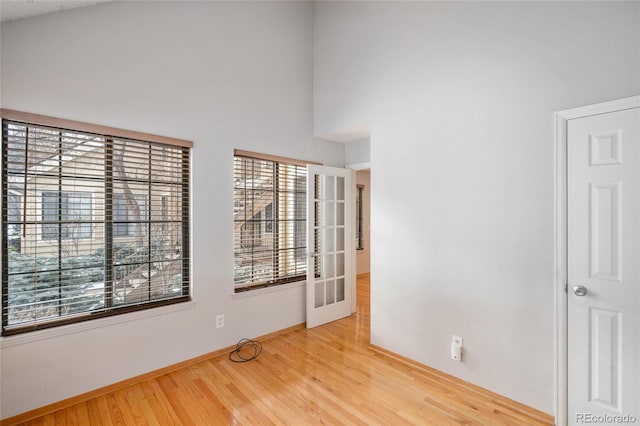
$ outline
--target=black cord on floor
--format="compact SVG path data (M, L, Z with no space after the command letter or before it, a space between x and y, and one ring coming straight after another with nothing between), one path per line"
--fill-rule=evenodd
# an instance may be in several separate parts
M244 338L243 337L238 343L233 351L229 353L228 357L230 361L240 363L247 362L252 360L258 357L262 350L262 345L260 342ZM251 348L247 350L246 349L245 353L249 353L249 356L240 354L244 348Z

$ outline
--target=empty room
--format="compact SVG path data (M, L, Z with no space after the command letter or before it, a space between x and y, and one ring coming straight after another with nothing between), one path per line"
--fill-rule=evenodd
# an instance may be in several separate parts
M640 1L107 1L0 0L0 111L2 119L2 326L0 338L0 425L128 425L323 424L520 425L640 424Z

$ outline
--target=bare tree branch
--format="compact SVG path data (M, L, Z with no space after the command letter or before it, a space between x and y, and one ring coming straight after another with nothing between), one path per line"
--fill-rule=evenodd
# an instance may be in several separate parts
M126 143L124 140L121 144L113 144L114 148L113 153L113 169L115 177L122 179L121 183L123 188L125 202L128 210L134 221L136 241L136 247L144 247L144 233L140 222L141 218L140 208L137 201L128 184L126 172L124 164L124 155L126 148Z

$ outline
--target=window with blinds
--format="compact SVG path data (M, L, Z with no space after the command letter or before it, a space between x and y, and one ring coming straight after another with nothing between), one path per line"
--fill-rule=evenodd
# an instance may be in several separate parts
M2 334L7 335L189 300L189 197L190 147L153 142L2 118L2 125Z
M234 291L239 292L306 279L306 166L302 164L293 164L282 160L241 155L236 152L234 159Z
M357 185L356 202L356 250L364 250L364 241L363 224L364 220L363 213L364 191L364 185Z

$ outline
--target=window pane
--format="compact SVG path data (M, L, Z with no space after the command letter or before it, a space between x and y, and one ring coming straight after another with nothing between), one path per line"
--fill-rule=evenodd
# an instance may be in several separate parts
M345 279L341 278L337 280L336 284L336 302L340 302L344 300L345 298Z
M269 203L266 207L264 211L265 213L265 232L270 233L274 232L273 231L273 203Z
M331 200L335 199L335 177L333 176L323 176L323 180L325 181L325 193L323 198L326 199Z
M129 225L121 222L125 222L129 219L128 210L124 198L124 194L114 194L113 203L113 222L114 220L113 228L113 232L114 236L120 236L129 235Z
M58 206L61 201L58 193L50 192L42 192L42 240L48 240L57 239L59 234L59 227L57 223L58 219Z
M314 299L315 303L314 302L314 307L317 308L321 307L325 305L325 283L323 282L316 282L315 285Z
M113 304L125 306L153 300L169 299L183 294L186 279L183 275L185 260L182 244L183 223L187 213L183 204L183 188L182 155L179 149L153 146L146 147L131 141L118 140L115 144L125 157L113 166L120 169L114 175L114 200L118 200L118 215L114 205L114 234L122 237L113 240L113 257L115 268Z
M336 180L336 188L337 192L336 199L337 200L341 201L345 199L344 197L345 195L345 178L343 177L337 177Z
M332 304L335 302L335 282L334 280L330 280L326 282L326 303L327 305Z
M7 194L7 234L9 250L20 251L21 235L22 230L20 225L22 218L22 204L21 206L22 196L15 194Z
M114 236L136 236L137 233L142 231L137 229L141 226L141 221L146 221L148 214L147 199L147 195L115 193L113 201L113 230ZM158 207L160 210L162 207Z
M92 221L92 194L84 192L66 192L61 194L62 201L61 220L65 222L62 230L63 238L82 239L91 238L92 234L92 224L87 222Z
M340 227L336 228L336 251L340 251L344 250L344 227Z
M336 205L336 224L340 226L346 225L345 224L345 206L344 202L337 202Z
M337 253L336 256L336 276L343 276L344 274L344 253Z

